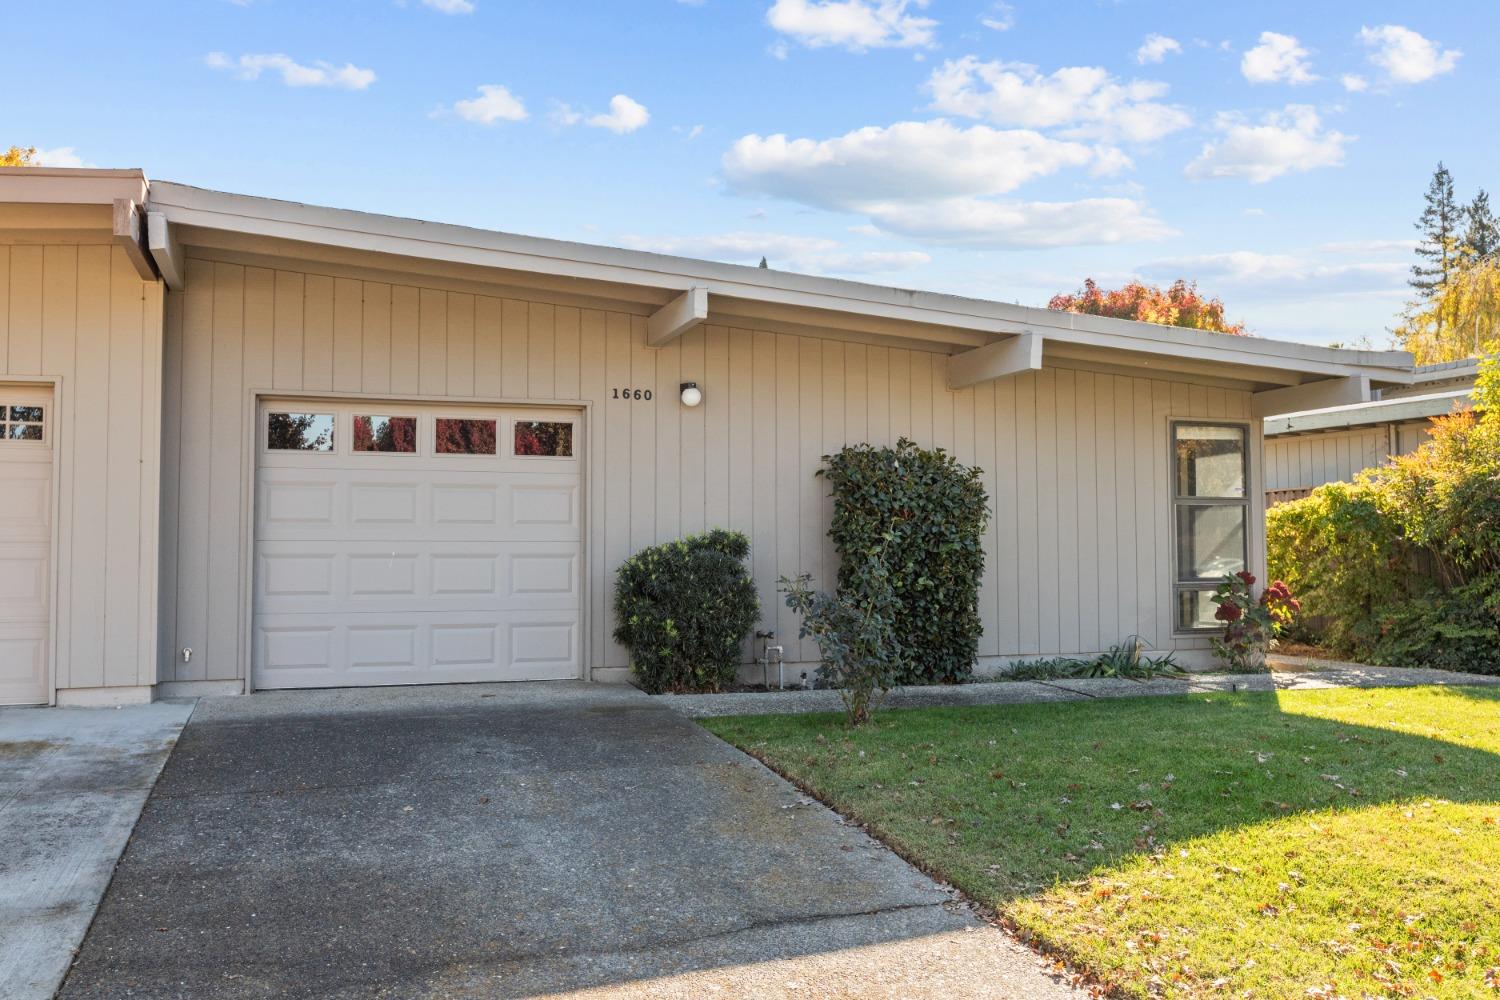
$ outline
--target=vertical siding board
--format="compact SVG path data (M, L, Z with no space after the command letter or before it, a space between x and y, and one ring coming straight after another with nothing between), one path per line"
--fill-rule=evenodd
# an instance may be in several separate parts
M1041 651L1039 591L1041 547L1039 510L1037 401L1038 395L1038 373L1027 371L1016 377L1016 402L1015 411L1016 445L1017 514L1018 528L1017 577L1019 584L1019 619L1018 652L1034 655Z
M1060 448L1057 405L1059 371L1045 369L1035 373L1036 393L1036 459L1035 498L1037 523L1036 610L1038 625L1038 652L1049 655L1065 652L1061 645L1060 611L1062 602L1059 569L1062 557L1060 523L1061 485L1059 481Z
M700 325L680 338L681 350L678 381L661 385L657 391L672 400L678 417L680 441L679 502L682 534L701 533L705 526L706 483L707 467L705 451L707 415L710 410L722 410L727 401L727 396L718 390L696 408L684 408L680 402L680 381L697 381L701 387L709 384L705 373L707 328ZM722 444L717 451L722 454Z
M995 519L997 579L997 653L1020 653L1019 579L1019 478L1017 428L1017 378L1005 378L994 382L995 453L994 464L996 470Z
M78 270L79 248L71 245L48 245L44 251L39 372L51 375L71 371L76 357L76 338L78 307Z
M609 574L629 556L631 549L632 471L633 411L630 403L611 398L612 389L629 384L631 373L631 334L629 316L612 312L606 314L606 386L595 408L597 425L603 433L602 446L605 450L605 504L594 508L603 511L605 520L605 563ZM615 623L612 602L605 603L606 630L609 638L604 661L606 666L628 666L628 657L625 649L611 639Z
M1152 591L1156 597L1155 634L1150 640L1159 648L1167 648L1172 637L1174 609L1172 601L1170 550L1172 507L1171 470L1169 466L1171 395L1171 384L1161 381L1151 381L1152 486L1155 501L1152 506L1153 549L1154 553Z
M446 367L445 379L447 395L466 397L475 395L476 376L475 295L460 293L448 293L446 305L447 322Z
M1096 411L1096 376L1091 372L1076 372L1075 387L1077 407L1074 421L1076 448L1074 460L1076 490L1077 558L1076 564L1079 648L1083 652L1101 651L1098 605L1101 599L1099 580L1099 546Z
M833 541L829 534L833 513L833 497L826 480L815 473L823 466L821 455L835 453L847 443L845 416L847 387L845 381L845 343L825 340L820 361L822 376L822 403L820 417L822 446L819 450L813 473L809 478L820 501L817 508L816 527L820 542L820 558L825 586L831 589L836 586L839 560Z
M982 469L982 482L988 501L988 517L983 541L984 567L978 598L982 634L979 643L979 655L996 656L1000 651L1000 626L998 613L999 583L998 520L995 401L996 385L994 379L979 384L973 389L974 463Z
M910 435L921 447L930 448L935 446L933 415L934 414L933 397L932 354L914 351L909 354Z
M141 426L143 415L145 285L122 250L113 251L110 298L107 431L106 435L108 499L104 509L107 542L104 564L104 615L103 682L111 687L138 684L142 524L141 495Z
M900 437L913 437L912 420L911 371L910 367L912 352L900 349L890 349L888 369L889 436L893 445Z
M105 247L64 247L62 253L54 253L44 262L43 323L42 363L47 374L75 375L78 355L78 327L83 273L92 273L98 277L93 290L101 302L107 293L109 248ZM72 385L67 385L60 398L54 397L53 428L58 441L54 452L60 496L69 496L73 478L72 465L76 436L73 415L77 408ZM72 578L73 522L71 507L58 511L58 550L53 593L66 594ZM54 602L57 643L57 672L59 683L64 679L69 624L67 600ZM10 277L8 271L0 270L0 329L7 323L5 300ZM85 343L85 358L98 349L92 340ZM0 248L0 269L6 262L5 248Z
M577 401L580 397L581 376L580 371L580 310L575 307L558 307L556 311L555 326L554 387L557 398ZM598 344L591 344L590 349L597 350Z
M243 379L246 389L261 389L271 386L273 379L275 304L275 271L260 267L247 267L244 272L244 312Z
M1152 422L1153 411L1152 388L1149 379L1132 379L1133 417L1135 444L1135 500L1136 518L1133 530L1136 540L1136 587L1137 613L1135 633L1154 645L1158 641L1155 633L1159 579L1156 570L1155 545L1155 519L1164 495L1155 479L1158 436Z
M735 397L733 386L740 383L750 387L751 381L748 368L739 368L731 378L729 329L714 324L705 330L703 384L714 392L703 416L704 485L704 526L748 530L748 526L734 526L730 503L730 471L735 458L731 427L736 417L734 413ZM749 416L746 412L739 415L740 421Z
M545 399L554 397L556 384L555 359L556 354L555 331L555 307L548 303L529 303L528 317L527 378L527 394L529 398Z
M666 391L668 387L677 387L681 366L682 338L678 338L645 356L655 361L654 372L636 377L633 384L643 389L654 388L654 399L649 402L632 402L632 407L655 414L655 434L656 487L655 494L655 528L651 541L665 541L679 537L682 532L680 471L683 459L680 435L683 417L677 392Z
M1121 641L1125 635L1138 629L1138 596L1135 469L1142 457L1136 447L1134 411L1135 405L1133 379L1116 376L1114 380L1114 437L1117 456L1115 483L1115 498L1117 506L1117 561L1115 582L1119 615L1117 633L1106 638L1106 645Z
M209 477L205 474L211 458L210 419L214 283L212 262L189 259L182 297L180 427L181 474L179 489L177 619L173 647L192 647L198 654L189 663L175 663L175 680L198 680L206 677L204 652L208 626Z
M801 559L800 489L801 483L798 449L799 435L799 338L785 334L775 334L775 370L776 404L774 414L776 432L772 452L775 469L774 514L777 560L771 577L774 596L774 581L783 576L792 577L811 571ZM776 631L789 656L801 656L797 637L797 618L782 602L778 602Z
M213 268L214 296L211 323L212 348L210 418L209 501L207 510L212 513L208 536L208 625L204 658L208 679L232 679L243 676L239 662L242 580L239 512L241 508L242 485L243 399L242 395L244 303L244 267L219 262Z
M0 373L9 372L10 287L12 280L12 255L10 246L0 245Z
M1095 405L1096 502L1095 506L1098 543L1097 579L1100 594L1098 648L1102 649L1117 640L1120 632L1119 607L1113 596L1118 586L1117 569L1119 554L1120 524L1115 496L1117 490L1116 473L1118 446L1113 432L1116 423L1115 400L1115 377L1097 373L1094 380Z
M1078 420L1077 375L1072 370L1061 369L1056 372L1055 423L1057 532L1058 648L1060 652L1073 653L1082 651L1079 590L1079 495L1076 463L1078 450L1077 431Z
M424 288L419 291L418 339L419 344L418 373L420 392L424 395L445 395L447 391L447 337L448 333L447 294L443 291Z
M623 405L631 411L631 465L629 469L631 526L629 549L633 552L656 542L658 474L656 448L659 431L656 407L653 403L632 401ZM631 358L629 385L643 388L653 386L658 352L645 346L645 317L630 316L628 320L629 326ZM675 475L670 489L675 493Z
M360 391L363 366L362 356L363 290L361 281L347 278L337 278L334 282L334 364L332 383L334 390L342 392Z
M299 389L303 385L304 365L305 277L299 272L277 270L275 276L272 386L278 389Z
M867 387L868 413L867 440L874 445L881 446L895 443L891 431L890 401L891 389L890 349L883 347L869 347L867 353Z
M110 329L114 316L115 252L110 247L82 247L79 251L78 366L71 385L73 434L67 442L72 454L63 456L70 480L71 510L64 514L71 547L66 571L68 587L66 634L63 620L58 621L59 641L58 686L96 687L105 684L105 629L109 491L108 470L110 364L112 347ZM21 293L12 274L12 295Z
M41 374L44 270L44 248L40 246L16 245L11 248L11 265L9 299L9 352L6 369L13 374L34 375Z
M312 390L330 390L333 384L334 352L334 281L327 276L310 274L305 277L303 382L301 388Z
M392 288L388 283L366 282L363 286L361 373L361 384L364 392L386 394L391 390L391 352Z
M844 344L845 366L845 409L844 414L845 444L870 443L868 424L868 349L864 344Z
M478 296L475 303L474 322L474 393L486 397L497 397L503 394L503 303L500 299L487 296ZM591 310L584 315L590 319L582 334L590 350L605 351L605 337L602 312ZM594 369L602 373L603 361L602 353ZM599 403L603 396L595 396L595 402ZM602 391L602 382L597 388ZM603 414L596 413L596 419Z
M139 416L136 441L139 469L137 478L139 494L138 517L136 528L136 621L134 625L136 648L130 667L135 684L155 684L157 672L160 552L161 433L164 311L165 285L153 282L143 284L141 388L142 404Z
M776 335L765 331L744 332L751 341L751 369L755 391L742 390L750 415L751 469L749 483L752 554L752 570L761 606L761 629L783 634L781 604L775 591L783 545L778 530L779 498L777 437L783 422L780 405L782 384L777 358L779 343Z
M822 453L822 353L818 339L800 337L797 343L799 369L797 418L798 426L794 452L800 455L796 484L799 524L799 571L809 572L820 587L831 587L833 583L823 559L825 532L823 517L824 483L816 475ZM810 639L794 640L792 646L800 648L799 661L816 658L816 646Z
M391 289L391 335L390 346L391 368L390 391L394 394L417 394L420 390L420 297L417 288L398 285Z
M503 303L502 326L502 394L508 398L523 398L526 392L529 362L529 308L527 302L507 299Z
M607 583L609 566L606 549L606 522L610 493L605 459L608 452L608 420L606 416L606 358L607 346L604 314L597 310L582 310L578 315L578 396L593 403L589 416L586 489L588 497L589 631L588 647L590 655L587 667L604 667L610 638L607 623L611 615L610 593ZM482 359L487 353L479 346L489 343L487 328L493 332L494 356L498 360L499 336L499 301L482 297L476 302L477 354ZM476 376L476 390L489 395L488 382ZM497 366L493 371L497 390L499 370ZM492 311L485 303L495 304Z
M933 419L933 444L952 453L956 447L955 426L955 395L946 385L946 358L939 355L928 355L930 372Z

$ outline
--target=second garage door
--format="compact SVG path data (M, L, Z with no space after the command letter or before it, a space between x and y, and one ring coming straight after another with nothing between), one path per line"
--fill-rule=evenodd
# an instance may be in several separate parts
M298 402L265 402L258 413L253 644L254 686L261 689L577 678L580 674L582 538L578 417L569 411L449 407L393 403L351 405Z

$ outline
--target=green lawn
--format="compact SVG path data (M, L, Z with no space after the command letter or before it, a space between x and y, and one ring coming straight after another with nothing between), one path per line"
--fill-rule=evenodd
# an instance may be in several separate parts
M927 869L998 911L1018 929L1128 994L1144 996L1500 998L1500 690L1417 688L1236 694L885 712L856 732L831 715L739 717L703 720L709 729L789 775Z

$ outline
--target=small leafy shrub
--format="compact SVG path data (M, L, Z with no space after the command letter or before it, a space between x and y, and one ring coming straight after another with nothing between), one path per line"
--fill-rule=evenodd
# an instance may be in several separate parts
M1293 619L1300 605L1283 581L1276 581L1263 590L1258 599L1254 594L1255 577L1246 570L1225 577L1212 598L1218 608L1214 618L1225 623L1223 635L1213 639L1213 650L1234 672L1259 672L1265 668L1265 657L1278 635Z
M898 686L906 671L905 652L896 625L901 608L883 561L877 559L856 577L852 588L841 588L835 594L813 591L809 574L792 579L784 577L779 581L788 607L800 615L800 637L811 637L818 643L822 660L818 672L819 686L838 688L850 725L859 725L869 720L891 688Z
M822 458L826 466L818 472L832 484L834 512L829 533L842 560L837 590L856 605L868 599L871 592L889 587L894 597L894 633L913 655L904 660L900 683L956 683L971 676L982 629L976 601L984 564L982 540L990 505L977 468L967 468L942 449L926 450L904 437L893 447L854 445ZM885 582L870 579L879 572Z
M1137 636L1131 636L1125 642L1112 645L1109 650L1091 659L1056 657L1014 662L1000 680L1039 680L1105 678L1121 678L1147 680L1164 675L1177 675L1185 673L1171 652L1158 656L1143 655L1143 641Z
M754 585L743 565L751 546L744 534L719 529L640 550L622 564L618 571L614 598L617 623L613 637L630 650L632 665L643 688L650 693L720 690L735 680L742 641L757 622L760 608Z

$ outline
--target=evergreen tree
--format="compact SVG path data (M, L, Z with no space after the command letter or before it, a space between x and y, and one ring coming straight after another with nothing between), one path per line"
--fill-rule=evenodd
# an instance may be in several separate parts
M1491 210L1487 192L1481 188L1465 210L1467 224L1463 240L1463 251L1466 257L1476 259L1488 257L1500 250L1500 226Z
M1413 266L1409 283L1419 294L1422 301L1430 301L1441 296L1448 284L1458 263L1459 237L1458 228L1463 214L1455 199L1452 176L1440 161L1425 196L1425 207L1415 227L1423 234L1416 252L1423 259Z

